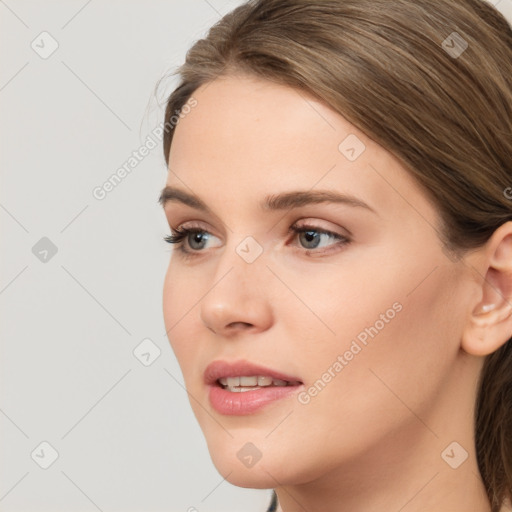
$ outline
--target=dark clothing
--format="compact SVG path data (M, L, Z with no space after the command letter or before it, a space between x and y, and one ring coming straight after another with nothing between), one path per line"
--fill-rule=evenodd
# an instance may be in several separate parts
M274 490L271 501L271 502L266 512L276 512L277 508L277 504L278 504L277 500L277 496Z

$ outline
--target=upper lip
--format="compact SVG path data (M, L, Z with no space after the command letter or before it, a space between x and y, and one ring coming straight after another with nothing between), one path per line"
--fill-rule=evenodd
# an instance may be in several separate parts
M218 379L227 377L248 376L269 376L275 379L279 379L291 382L302 382L299 378L285 374L275 370L243 360L234 361L230 362L222 360L217 360L209 364L206 368L204 374L204 382L209 385L213 385Z

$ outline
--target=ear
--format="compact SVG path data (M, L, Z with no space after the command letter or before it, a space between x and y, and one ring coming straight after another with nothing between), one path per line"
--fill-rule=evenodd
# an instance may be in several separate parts
M483 256L481 263L476 269L480 277L479 302L471 304L471 311L463 333L462 342L462 349L467 353L478 356L485 356L494 352L507 342L512 336L512 220L499 227L488 241L481 249Z

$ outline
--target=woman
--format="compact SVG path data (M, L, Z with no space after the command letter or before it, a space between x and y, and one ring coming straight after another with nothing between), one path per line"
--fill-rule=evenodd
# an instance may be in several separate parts
M213 462L222 476L236 486L276 490L270 510L307 511L477 512L506 510L512 489L512 159L512 28L494 7L481 0L255 0L242 5L223 18L191 48L180 70L182 81L167 101L164 153L170 172L160 198L172 232L166 239L175 245L164 284L163 309L169 339L181 367L193 411L204 433Z

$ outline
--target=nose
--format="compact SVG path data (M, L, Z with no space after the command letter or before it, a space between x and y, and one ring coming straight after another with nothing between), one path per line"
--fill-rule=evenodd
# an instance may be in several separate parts
M209 330L222 337L231 338L245 332L255 333L265 331L273 324L273 316L268 287L263 284L268 281L270 272L264 264L261 258L251 263L247 263L234 251L230 251L230 254L224 254L209 288L201 301L200 314L202 322Z

